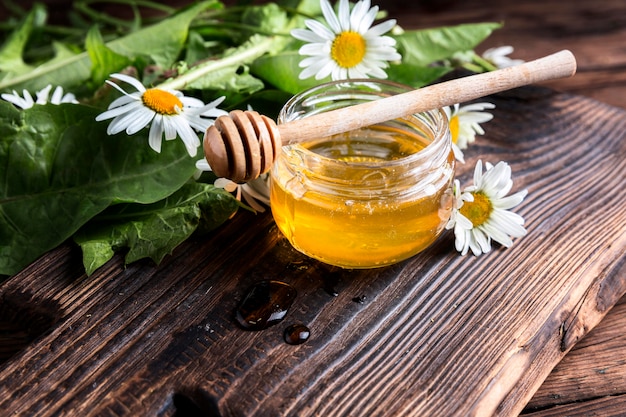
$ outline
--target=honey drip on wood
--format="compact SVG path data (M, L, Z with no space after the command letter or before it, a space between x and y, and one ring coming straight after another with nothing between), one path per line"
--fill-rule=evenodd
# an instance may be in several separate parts
M292 324L285 329L284 334L284 338L285 342L292 345L296 345L301 344L308 340L310 333L310 329L306 326L302 324Z
M248 330L263 330L283 320L294 300L297 293L293 287L283 282L271 280L266 280L259 282L252 286L236 310L235 317L240 326Z

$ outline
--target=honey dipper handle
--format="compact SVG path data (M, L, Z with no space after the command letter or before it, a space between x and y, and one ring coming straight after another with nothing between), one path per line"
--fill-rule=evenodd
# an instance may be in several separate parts
M385 98L327 112L279 125L278 127L283 144L301 142L345 132L378 123L433 109L440 108L468 101L518 87L548 80L573 76L576 71L576 61L574 56L568 49L544 57L515 66L447 81Z

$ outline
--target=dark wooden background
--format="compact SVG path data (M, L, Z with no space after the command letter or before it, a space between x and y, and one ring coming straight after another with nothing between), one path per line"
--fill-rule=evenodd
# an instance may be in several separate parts
M233 282L248 282L268 271L248 271L249 277L242 277L234 264L239 261L229 257L209 265L186 265L184 257L169 260L156 272L149 263L143 263L122 271L119 256L92 280L81 276L77 250L69 245L54 251L29 269L18 285L15 280L3 285L0 318L17 346L3 346L4 351L20 350L6 362L16 371L3 377L6 384L20 389L3 393L7 412L13 404L19 409L42 413L60 399L68 402L67 415L76 410L88 413L81 405L92 407L95 400L110 405L102 410L111 415L130 415L124 404L138 404L158 387L144 384L136 378L128 382L146 390L142 395L136 390L124 390L125 380L110 372L130 371L143 352L124 347L136 337L142 326L183 315L201 289L209 295L216 290L210 282L196 284L193 291L186 289L183 280L166 274L179 274L185 278L201 272L236 275ZM610 106L626 109L626 2L617 0L592 2L547 0L543 1L387 1L377 3L407 28L413 28L486 21L501 21L506 25L486 41L479 49L507 44L515 47L514 57L529 60L563 49L571 49L578 59L579 69L575 78L547 83L548 88L574 95L556 100L564 106L571 106L576 114L597 117L600 113L611 128L623 129L625 113ZM582 340L578 341L538 388L528 387L532 390L521 413L532 416L621 416L626 408L626 300L622 298ZM341 283L341 273L311 265L291 252L274 232L256 244L254 240L271 229L271 221L266 217L253 235L245 235L246 220L237 220L219 235L212 245L243 245L268 256L279 265L290 265L284 273L297 281L316 297L324 297L312 289L311 276L335 277ZM185 381L177 373L192 361L206 359L199 351L211 350L210 341L218 339L232 323L216 322L202 328L189 328L172 336L176 343L168 345L182 355L174 362L165 360L169 350L160 351L164 357L150 358L159 369L151 369L152 374L161 374L163 381ZM183 384L174 399L178 415L197 412L230 414L208 391L192 392ZM100 368L104 351L114 356L116 347L135 358L116 368ZM59 338L80 335L83 328L84 336L68 345L66 351L59 351L59 344L42 345L40 338L52 331ZM272 346L267 340L252 348L252 357L263 360ZM172 284L169 289L151 285L144 277L156 274ZM45 358L53 358L60 364L64 357L73 359L79 366L46 365ZM349 314L361 306L357 303L335 307L337 315ZM235 368L250 369L250 358L235 354ZM362 283L351 288L352 295L374 290ZM623 222L609 233L623 243ZM97 385L113 383L110 396L103 396ZM27 351L34 335L39 338L35 357ZM118 306L149 305L148 309L118 311ZM336 345L356 343L357 334L348 339L328 342ZM618 266L616 280L624 280L624 257ZM625 185L623 171L614 173L618 187ZM233 368L224 367L223 382L232 378ZM17 313L28 310L28 326L14 326L26 320ZM307 344L291 360L305 359ZM221 306L209 305L197 315L207 314ZM242 289L232 284L231 293L240 298ZM36 278L42 276L56 277L46 285ZM506 128L494 121L492 130L496 133ZM299 311L302 316L315 318L315 311ZM191 375L187 387L193 387L199 375ZM106 340L108 351L97 343L98 336ZM154 340L150 346L166 345L166 340ZM276 382L271 375L257 375L271 383ZM498 101L505 109L509 101L506 96ZM18 383L20 379L36 386L29 388ZM294 391L293 396L306 398L306 393ZM259 392L259 399L273 390L267 386L267 392ZM163 409L160 415L171 415L171 409ZM242 402L249 405L255 398L244 398ZM238 395L235 389L228 392L232 399ZM230 346L234 353L244 345ZM51 302L45 292L56 294ZM63 318L51 313L63 310ZM121 331L115 327L133 325ZM317 344L310 343L308 349L316 349ZM199 342L206 334L209 341ZM117 314L105 317L117 308ZM241 386L241 393L251 394ZM191 397L197 404L187 404ZM22 367L14 365L22 359ZM32 378L34 374L47 377Z
M471 22L494 21L504 23L504 27L491 35L477 50L481 51L491 46L512 45L515 49L513 57L528 60L562 49L570 49L576 55L579 67L576 77L552 82L546 84L561 91L566 91L594 98L602 102L626 109L626 6L623 0L604 0L592 1L574 0L565 2L557 0L484 0L433 0L409 1L384 0L379 3L402 25L409 28L426 28L434 26L459 24Z

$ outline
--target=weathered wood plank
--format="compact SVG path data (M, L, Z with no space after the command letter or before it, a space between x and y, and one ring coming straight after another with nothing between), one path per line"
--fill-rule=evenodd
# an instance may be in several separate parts
M71 245L52 252L18 281L2 284L0 320L0 331L19 334L25 344L37 339L3 365L0 409L54 414L60 410L75 414L104 413L127 415L169 415L188 409L210 415L240 415L248 410L272 410L269 399L287 393L298 399L305 388L285 387L298 379L319 401L304 402L305 416L311 407L360 411L368 401L433 400L447 388L434 389L426 382L433 376L435 384L448 382L434 370L447 358L458 359L456 367L485 363L480 359L470 362L463 353L434 353L445 341L466 343L460 335L452 340L438 332L457 331L468 337L493 336L497 322L467 322L472 313L486 310L481 304L471 307L473 293L462 303L443 300L426 284L432 283L415 270L423 260L372 275L329 270L292 252L271 227L269 218L251 219L247 216L228 225L211 244L203 240L182 248L158 268L144 262L124 270L119 257L89 280L80 273L80 259ZM562 91L574 91L626 109L626 90L623 77L624 1L567 3L543 1L436 1L440 12L415 6L422 2L393 2L402 6L391 15L409 28L502 19L505 23L480 49L507 43L516 46L515 56L529 60L565 47L572 49L580 62L578 76L549 85ZM579 341L537 392L528 406L549 407L556 403L584 400L534 412L530 416L623 415L624 395L608 396L611 382L623 387L624 367L615 361L620 350L605 358L599 349L593 358L584 354L595 343L621 344L602 329L605 321L623 329L623 311L618 305L591 334ZM237 333L230 313L246 286L257 279L279 276L297 285L301 295L288 318L307 322L314 332L311 341L296 348L281 345L281 326L259 334ZM557 213L571 213L550 203L543 211L529 201L537 195L535 190L529 195L527 212L535 214L529 237L565 234L558 241L563 244L575 226L562 220L568 230L561 231ZM532 123L533 110L523 124L508 109L487 126L489 142L481 142L483 155L500 154L500 135ZM529 369L524 383L518 382L509 397L531 393L545 376L555 361L554 355L538 355L537 370ZM521 265L523 278L550 280L551 273L562 274L581 265L562 259L550 265ZM581 167L595 168L584 155L584 163L575 169L580 175L557 179L552 193L540 194L542 202L554 201L584 178ZM595 287L582 298L579 332L584 333L603 315L612 297L590 312L583 308L593 301ZM330 368L335 365L356 375L357 394L335 382ZM591 106L589 116L620 130L622 115ZM538 349L555 349L559 333L547 323L539 332L553 335L544 347L538 335L529 346ZM221 246L237 242L262 252L257 259L250 254L235 256ZM545 307L530 292L521 292L533 313L523 309L519 322ZM449 274L453 268L438 260L426 264L423 274ZM384 318L368 311L389 301L398 303L405 316L389 307ZM232 235L252 225L254 238L265 242L260 246L251 245L247 235L238 240ZM385 318L396 319L394 337L385 328L374 334L367 326L387 326ZM454 280L462 280L475 267L459 262ZM427 256L444 256L451 242L441 242ZM323 288L336 279L340 296L331 298ZM538 181L532 170L524 170L523 186ZM559 250L546 244L546 251L577 251L579 246L566 244ZM623 270L602 273L593 269L587 273L624 278ZM499 413L514 415L516 405L504 402ZM407 275L422 284L407 287L406 276L396 281L393 274ZM439 292L459 297L459 283ZM290 407L288 397L276 407L295 411L303 402ZM447 392L449 398L464 398L465 388ZM588 251L581 251L585 264L598 262ZM503 269L484 265L488 279ZM499 299L502 292L493 290L481 302ZM563 101L559 106L573 105L580 115L580 101ZM501 117L514 122L512 128L497 126ZM212 255L224 258L214 266L206 266ZM350 301L357 296L368 295L365 305ZM538 117L542 127L550 124L553 107L548 118ZM380 354L366 341L378 338ZM438 337L442 341L425 343L420 336ZM594 208L585 208L583 218L596 215ZM605 211L598 220L605 223L613 211ZM250 259L248 267L228 265ZM255 357L272 364L254 366ZM247 384L257 378L268 384L253 383L247 392ZM625 227L619 215L613 227ZM377 366L384 367L397 375L386 375ZM604 375L583 364L592 362ZM622 290L613 282L614 297ZM586 382L576 390L577 377ZM404 325L418 328L415 336ZM404 382L419 372L417 381ZM380 395L363 391L379 388ZM536 156L544 166L548 157ZM587 237L587 227L583 227L579 235ZM497 344L492 355L504 350ZM549 395L561 396L550 404ZM548 182L544 181L536 187L543 190ZM572 306L564 301L560 307L568 309ZM585 193L593 203L594 192ZM262 254L270 254L259 266ZM511 249L519 251L522 240ZM179 261L192 264L180 268ZM396 394L402 389L416 392ZM342 356L336 350L350 350ZM563 133L573 133L570 125ZM559 136L551 129L549 137ZM534 357L529 347L527 357Z
M624 416L624 410L626 410L626 395L619 395L617 396L609 396L595 399L588 401L558 406L544 410L538 411L524 415L524 417L587 417L591 416L610 417L620 417Z
M409 4L388 0L387 4L393 9L391 15L406 27L411 28L496 20L504 23L504 27L493 34L477 49L481 51L493 46L511 45L515 47L514 57L528 60L564 48L572 49L577 58L579 68L575 77L546 83L550 87L560 91L567 91L593 98L626 109L626 57L624 51L626 3L619 1L606 1L593 3L577 1L567 3L539 0L507 2L495 1L450 1L438 2L420 1ZM615 362L626 356L626 348L619 348L619 342L616 338L616 345L600 357L581 354L576 361L569 361L569 354L554 371L563 383L555 387L551 374L528 406L547 406L569 402L588 401L596 391L600 396L626 392L626 370ZM601 369L605 368L609 376L598 374L592 379L585 377L585 383L577 386L563 381L577 381L581 376L578 370L594 365ZM614 322L612 310L605 319L612 323L614 329L624 329L626 321L617 310ZM599 340L593 332L579 343L584 344L588 340L598 344L598 351L603 351L604 338ZM576 404L579 415L584 415L584 405ZM618 400L615 414L605 415L623 415ZM596 411L592 403L588 416ZM561 415L571 415L564 409ZM599 415L610 412L604 409Z
M626 320L626 299L622 298L601 323L579 342L574 347L556 367L544 382L527 406L525 412L551 407L555 405L587 401L603 397L622 395L626 395L626 340L623 325Z
M565 353L601 319L626 290L624 265L626 216L620 204L625 198L626 112L588 99L530 87L488 98L496 104L496 116L468 154L468 163L458 171L462 180L469 179L475 159L508 160L515 174L515 189L528 188L529 195L518 211L526 217L529 234L510 248L476 258L455 255L450 234L446 234L424 253L389 268L355 271L330 268L294 252L275 228L270 216L242 213L211 237L185 243L158 267L142 261L124 268L118 256L89 279L81 273L78 251L70 244L48 254L0 287L1 302L14 308L14 317L30 317L35 312L47 318L48 328L20 352L8 359L0 372L0 410L19 415L174 415L183 405L220 416L311 415L517 415ZM233 311L249 285L266 278L284 280L298 290L298 297L284 324L303 322L312 329L310 341L297 347L282 342L282 324L261 332L242 331L233 321ZM329 285L337 289L338 296L329 295ZM365 294L364 304L351 300Z

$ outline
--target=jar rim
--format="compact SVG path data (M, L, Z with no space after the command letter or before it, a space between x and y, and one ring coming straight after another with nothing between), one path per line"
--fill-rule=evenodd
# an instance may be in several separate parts
M429 157L441 144L445 140L450 139L447 113L441 108L429 110L411 115L404 118L393 120L407 120L412 117L418 118L428 116L430 120L435 122L433 139L424 148L414 153L391 160L383 161L344 161L325 156L315 152L298 143L286 145L307 158L312 158L324 164L348 166L367 169L385 167L392 167L409 163ZM303 114L288 115L288 110L299 103L303 102L321 92L328 90L336 89L337 93L341 93L340 87L347 86L355 87L371 85L375 87L370 91L364 91L364 93L375 93L377 90L383 92L380 86L398 90L395 94L414 90L410 86L387 80L361 78L357 79L339 80L326 82L302 91L291 97L285 104L280 111L278 118L279 124L303 118Z

